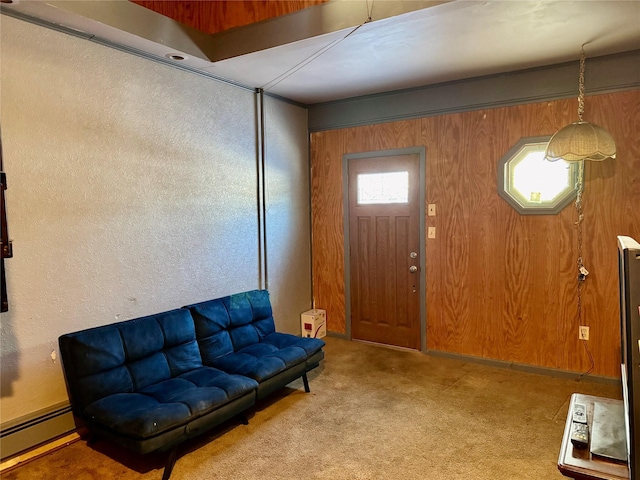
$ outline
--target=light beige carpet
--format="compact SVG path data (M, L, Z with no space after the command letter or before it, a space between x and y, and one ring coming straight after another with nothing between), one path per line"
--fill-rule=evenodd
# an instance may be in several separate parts
M571 393L578 392L620 399L619 387L591 382L562 379L470 363L332 338L327 338L326 361L309 375L311 394L305 394L300 380L258 407L246 426L236 422L182 445L171 479L176 480L220 479L225 480L316 479L320 480L387 479L412 480L494 480L507 479L520 480L563 479L556 465ZM99 442L92 446L80 441L2 475L8 480L75 479L161 479L164 459L158 455L140 457Z

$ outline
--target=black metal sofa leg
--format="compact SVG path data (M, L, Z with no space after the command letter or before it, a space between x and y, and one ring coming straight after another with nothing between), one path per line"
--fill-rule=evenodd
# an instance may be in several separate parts
M171 474L177 458L177 452L178 448L176 445L170 452L165 464L164 472L163 473L162 480L169 480Z
M307 372L303 373L302 377L304 385L305 392L308 393L310 392L309 381L308 383Z
M90 433L87 439L87 446L93 446L98 440L98 436L93 433Z
M248 417L244 414L240 414L239 413L238 418L243 425L249 425L249 422Z

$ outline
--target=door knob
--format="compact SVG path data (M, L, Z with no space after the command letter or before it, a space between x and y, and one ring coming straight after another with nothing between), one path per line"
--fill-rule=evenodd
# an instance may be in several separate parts
M417 272L418 268L417 266L410 266L409 269L410 272L413 273Z
M410 258L414 259L417 258L418 254L417 256L417 252L411 252L410 254Z

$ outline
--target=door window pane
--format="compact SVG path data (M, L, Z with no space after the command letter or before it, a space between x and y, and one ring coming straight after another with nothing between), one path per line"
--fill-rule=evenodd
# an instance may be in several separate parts
M363 174L358 174L357 179L357 202L359 205L368 204L383 204L408 203L409 183L409 173L406 171L390 172Z

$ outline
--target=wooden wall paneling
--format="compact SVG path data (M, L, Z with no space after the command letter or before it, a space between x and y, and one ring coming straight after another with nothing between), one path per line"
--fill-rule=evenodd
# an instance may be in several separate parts
M541 366L557 368L557 353L556 348L558 331L556 320L558 316L557 285L559 261L559 253L555 247L557 227L541 216L531 218L529 234L532 253L527 260L529 264L529 299L525 298L527 309L528 332L524 340L526 345L516 357L519 363L534 363ZM543 301L533 303L530 299L545 299Z
M551 134L576 119L576 99L562 100L441 116L313 134L323 136L322 142L312 144L312 163L324 162L321 171L312 173L314 188L313 217L327 222L328 228L314 230L314 245L314 266L317 247L322 258L333 256L330 267L314 272L314 291L331 298L332 309L344 308L343 260L327 250L342 250L341 154L425 144L427 164L426 202L437 204L437 217L425 217L426 226L437 226L437 239L426 239L427 348L437 350L581 372L589 368L589 359L578 337L576 283L577 238L575 205L570 204L557 215L521 216L497 195L496 172L498 159L521 137ZM592 332L588 345L595 360L594 375L619 376L619 318L615 235L624 234L640 238L640 139L636 138L640 119L640 90L588 97L586 118L609 129L618 143L618 159L587 166L584 205L584 262L592 273L584 285L583 315ZM326 206L318 193L326 187L330 198ZM344 323L330 324L330 330L344 327Z
M173 18L179 22L193 26L192 24L194 15L190 5L188 9L185 2L167 2L160 0L130 0L131 2L160 14ZM170 7L173 12L170 16L166 7ZM171 3L174 5L167 5Z
M471 274L483 279L474 295L483 299L479 307L482 311L482 316L477 320L483 323L484 338L482 340L482 350L478 356L505 359L512 346L511 338L504 335L503 321L502 317L506 298L505 291L507 278L505 276L506 262L504 230L499 220L512 214L511 209L497 194L497 173L498 161L510 147L510 139L500 135L494 135L505 123L507 109L495 109L479 112L477 121L482 127L482 136L477 136L477 141L484 145L484 154L482 160L482 176L477 186L482 189L477 201L482 204L474 217L477 225L473 230L473 246L476 263ZM469 158L473 162L473 155ZM481 252L482 256L475 256ZM471 145L472 150L476 147Z
M528 230L528 218L518 215L509 215L511 221L503 223L503 228L505 232L505 278L506 292L504 316L504 324L506 339L508 343L505 360L511 359L521 363L526 354L525 350L527 346L526 329L529 322L529 302L532 298L529 289L532 279L529 260L532 248Z
M547 271L548 287L542 292L535 293L545 306L545 314L543 321L552 329L555 325L556 337L550 347L556 347L553 365L550 361L545 362L556 368L584 372L588 367L588 357L578 338L577 307L577 236L576 224L577 215L573 201L557 215L555 221L549 223L545 234L547 238L547 257L544 262ZM577 99L568 99L539 105L538 112L544 116L540 126L542 130L541 134L551 134L575 120L577 113ZM540 360L533 358L527 363L542 364Z
M352 128L341 130L346 134L344 154L395 149L417 146L419 139L419 120L407 120L381 124Z
M444 233L442 226L444 207L439 186L443 182L439 181L445 174L445 168L446 160L443 154L443 146L446 142L438 123L431 118L423 118L420 124L421 143L426 146L426 204L436 204L436 216L432 217L426 216L425 223L425 228L432 226L436 228L436 237L442 237ZM426 274L426 289L427 349L434 350L445 350L448 333L442 328L443 322L443 310L437 307L442 291L440 287L442 283L442 271L440 259L442 255L442 242L426 238L424 247Z
M269 0L261 0L260 4L266 4L266 13L261 20L285 15L326 2L329 0L275 0L277 1Z
M498 250L504 258L503 271L505 297L502 307L502 320L503 336L501 349L492 351L491 355L502 360L520 362L531 353L529 339L535 332L535 323L530 306L531 288L536 282L536 271L532 269L529 260L535 251L536 246L531 234L530 218L518 214L510 205L506 211L503 207L503 212L498 221L499 228L504 234L502 241L498 243ZM501 149L491 160L497 162L515 142L523 136L524 112L518 108L508 110L495 127L497 133L503 130L507 132L501 144Z
M623 161L625 145L634 145L634 134L618 130L618 126L627 124L615 118L633 119L634 115L625 111L630 105L637 104L638 92L628 94L604 95L588 98L588 102L602 118L591 116L591 120L606 127L618 141L618 159L597 163L587 162L584 202L584 252L585 264L592 273L583 286L583 322L590 326L591 338L587 344L595 359L594 374L617 376L619 367L619 342L617 278L617 256L615 243L616 229L614 224L619 221L620 215L608 210L614 205L623 204L631 198L630 189L618 184L628 175L615 174L615 170ZM566 321L562 323L564 329L559 331L559 368L585 372L589 367L588 355L578 337L576 285L577 232L574 223L578 218L573 205L562 212L571 212L571 243L558 249L565 252L570 267L562 271L560 287L564 289L565 295L561 300L566 306ZM571 111L569 115L558 114L558 117L566 117L565 122L559 122L559 127L576 119ZM575 101L564 101L571 109L575 108ZM611 105L605 104L615 98ZM637 222L638 211L634 214ZM627 172L632 179L633 173Z
M576 265L574 256L566 254L575 250L574 234L575 210L572 203L556 215L536 217L531 218L533 244L537 246L536 252L529 260L534 277L531 293L531 299L528 303L532 314L532 320L535 327L534 335L528 339L531 345L536 347L529 356L523 356L523 362L547 367L560 368L560 362L557 346L560 337L565 335L563 325L568 324L571 328L575 328L573 319L576 285ZM530 106L521 106L520 110L530 111L522 128L535 136L554 134L562 125L562 116L576 109L577 101L565 101L563 102L541 103Z
M199 0L183 0L177 1L155 0L130 0L135 3L203 32L212 34L232 28L246 25L295 12L299 10L323 3L329 0L211 0L207 1Z
M559 269L556 298L559 303L557 311L558 317L546 317L545 322L556 322L557 330L557 368L564 370L571 370L584 372L588 366L588 358L585 350L578 339L577 306L577 236L576 225L577 215L574 203L564 209L560 214L559 222L560 226L554 230L555 234L561 236L560 242L556 243L559 254Z
M640 171L633 168L634 159L638 159L638 145L618 140L618 154L616 159L602 162L587 162L585 192L583 200L585 213L583 226L585 266L591 271L584 285L586 322L590 325L590 346L597 352L600 362L596 366L596 371L607 371L618 368L619 336L619 313L617 279L617 255L615 237L625 230L624 225L626 218L631 220L630 236L640 237L640 219L638 213L640 196L634 193L628 179L640 180ZM629 100L619 104L612 95L603 95L595 97L587 99L589 120L608 129L616 139L637 138L637 127L640 123L640 95L625 95ZM635 133L627 127L636 124ZM624 211L628 212L628 216L620 214ZM625 119L621 123L615 119Z
M595 367L596 372L619 367L619 360L615 354L619 352L620 335L617 328L619 320L617 270L616 230L615 219L608 210L621 200L613 188L616 182L613 176L616 161L607 160L606 162L589 162L585 167L585 189L583 197L584 212L583 231L583 252L585 267L591 272L583 285L583 322L590 327L590 338L588 345L591 350L596 352L598 361ZM606 202L601 201L606 198Z
M500 111L484 110L461 116L462 131L467 132L468 140L461 145L469 181L469 190L465 196L470 209L469 226L469 277L472 305L469 334L465 335L465 351L474 356L485 356L496 351L496 341L500 341L503 337L494 327L496 313L502 308L503 300L492 293L504 289L503 261L494 261L505 257L497 254L496 250L503 243L496 227L498 203L501 199L496 195L496 181L497 161L502 155L504 139L493 134L496 122L500 123L504 113Z
M498 224L509 233L507 247L503 252L506 262L503 275L506 280L507 309L504 313L508 327L506 341L501 359L521 363L532 363L547 367L556 367L557 363L557 327L554 319L558 317L558 312L552 307L558 304L556 284L558 277L558 253L553 243L557 240L556 229L561 226L558 216L521 216L503 201ZM505 114L500 122L510 134L504 138L508 142L494 158L501 158L508 149L523 136L536 136L554 133L555 129L549 125L550 112L547 103L503 109ZM538 302L530 300L536 298L545 300ZM501 131L498 124L496 131Z
M313 274L313 290L314 306L327 310L327 327L329 331L346 334L345 313L344 263L343 207L342 200L342 153L344 149L343 131L332 131L311 134L311 186Z
M573 226L573 218L563 213L573 209L569 206L552 220L544 216L532 216L528 222L531 253L526 260L529 265L529 277L527 281L527 296L522 300L526 303L528 327L523 346L515 357L515 361L554 368L558 368L559 364L557 346L560 333L558 327L564 314L565 302L559 299L565 293L572 299L575 292L575 284L576 270L575 261L567 252L573 250L573 243L569 240L564 249L560 246L563 241L564 223ZM563 284L567 286L566 292L562 291Z
M483 121L479 111L470 115L455 115L452 119L456 124L455 135L447 140L456 145L451 181L457 183L457 188L450 188L444 193L449 199L445 208L445 233L447 239L452 238L452 249L443 253L449 260L445 278L453 280L462 287L459 298L464 302L458 307L462 307L450 321L458 323L460 348L471 355L480 356L482 352L486 311L483 307L483 284L479 282L482 263L476 255L478 246L483 241L479 237L481 228L480 219L486 198L484 192L487 180L485 175L490 156L490 147L484 140ZM455 222L447 222L449 205ZM449 305L456 297L450 297Z
M469 189L469 178L465 171L463 157L465 141L461 127L461 114L442 117L433 117L441 139L436 146L440 164L436 185L439 198L437 212L439 211L436 239L427 242L428 249L437 245L439 252L437 259L428 251L426 260L430 262L437 261L439 270L438 297L434 304L440 311L439 319L441 323L433 329L435 343L443 346L445 350L465 351L465 333L468 329L471 315L477 312L470 312L470 285L468 281L469 257L470 253L468 240L469 212L466 194ZM427 291L427 304L432 303L429 293ZM474 152L481 157L483 152ZM428 159L427 172L430 172Z

